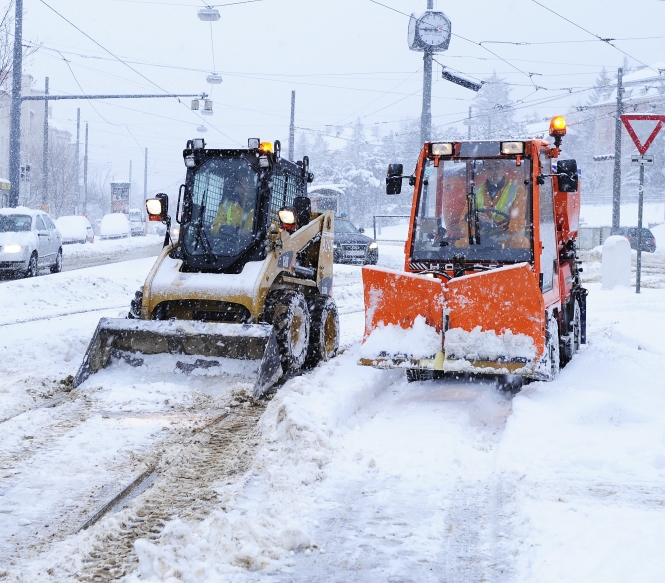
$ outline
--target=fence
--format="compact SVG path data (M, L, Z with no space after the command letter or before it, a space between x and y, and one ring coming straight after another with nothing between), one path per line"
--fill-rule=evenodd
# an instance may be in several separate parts
M380 219L377 225L377 219L387 218L390 219L395 219L410 218L410 215L374 215L373 218L374 241L399 242L403 242L406 240L408 231L408 226L399 224L382 226ZM383 229L390 228L390 233L393 237L399 235L393 227L397 227L402 226L405 232L403 238L393 238L379 239L377 235L381 235ZM402 229L397 229L398 231Z

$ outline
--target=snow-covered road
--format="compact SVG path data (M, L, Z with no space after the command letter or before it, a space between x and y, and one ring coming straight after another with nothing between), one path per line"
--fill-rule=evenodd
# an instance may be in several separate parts
M356 366L363 322L360 268L335 265L335 296L341 312L342 354L332 361L285 383L269 401L248 400L246 384L212 375L173 375L169 366L148 370L119 365L106 369L70 393L68 377L76 371L98 318L122 314L152 264L152 258L3 284L0 289L3 358L0 370L0 581L106 580L126 576L128 581L504 581L661 581L665 566L660 547L665 534L665 385L662 362L665 355L665 291L656 283L639 296L630 290L601 291L598 283L589 284L589 344L552 383L532 383L512 400L491 386L452 380L407 384L401 373ZM85 531L78 529L121 490L140 476L148 476L131 496ZM381 263L401 268L400 246L382 246Z

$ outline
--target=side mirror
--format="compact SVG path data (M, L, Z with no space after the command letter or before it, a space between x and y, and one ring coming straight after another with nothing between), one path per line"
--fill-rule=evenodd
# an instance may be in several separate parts
M306 225L310 222L311 212L311 200L307 197L299 196L294 198L293 202L296 218L296 224L298 228Z
M579 175L576 160L562 160L557 162L557 168L558 190L561 192L573 193L578 191L579 185Z
M391 195L400 194L401 192L402 183L403 165L401 164L389 164L386 182L386 194Z
M168 194L160 193L153 198L146 200L146 208L149 221L156 221L165 222L168 216Z

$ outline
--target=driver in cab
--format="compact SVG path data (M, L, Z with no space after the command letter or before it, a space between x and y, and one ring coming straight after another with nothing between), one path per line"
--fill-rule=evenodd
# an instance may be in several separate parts
M506 171L507 164L515 162L501 159L488 159L484 161L485 180L475 187L475 205L480 225L481 244L488 243L483 241L483 235L489 236L491 240L501 248L529 248L530 244L525 235L526 211L526 191L524 185L515 177L510 177ZM464 236L455 243L456 247L469 247L467 213L460 218L460 228ZM472 228L476 227L472 218Z
M228 180L224 190L224 196L212 224L211 231L212 236L218 236L221 226L227 226L239 227L249 231L252 231L254 217L253 200L251 194L248 193L248 189L241 180L234 178Z

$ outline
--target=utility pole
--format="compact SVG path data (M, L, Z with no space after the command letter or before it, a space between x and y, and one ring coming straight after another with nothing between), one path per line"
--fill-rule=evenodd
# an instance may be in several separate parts
M22 75L22 32L23 0L15 0L15 25L13 55L11 112L10 125L9 179L10 185L9 207L17 207L19 203L21 144L21 139Z
M145 148L145 152L144 173L144 201L148 199L148 187L147 189L148 181L148 148Z
M77 108L77 119L76 140L75 163L75 182L76 204L76 213L77 215L80 211L81 204L80 199L80 186L79 182L80 170L80 162L79 158L80 154L80 108Z
M290 118L289 141L289 150L288 154L289 160L294 161L294 150L295 128L295 98L296 94L295 90L292 90L291 95L291 111Z
M85 136L84 159L83 177L84 183L84 191L83 210L82 214L87 215L87 189L88 167L88 122L86 122L85 127Z
M428 142L431 138L431 122L432 118L431 107L432 81L432 69L433 51L431 47L426 47L423 52L424 73L423 78L423 92L421 122L421 143ZM427 10L433 9L433 0L427 0Z
M623 69L619 67L617 75L617 101L615 125L615 148L614 161L613 184L612 223L612 228L611 233L616 234L620 226L621 181L621 147L622 127L621 116L623 113L622 101L623 91L623 82L622 84Z
M48 100L44 99L44 126L43 130L44 134L43 139L43 150L42 173L42 206L45 207L48 202L48 151L49 145L48 106ZM49 95L49 78L45 77L45 96Z
M469 106L468 123L468 140L471 140L472 134L471 124L472 112L472 106Z
M129 165L129 194L130 206L131 208L132 198L132 160L130 160Z

